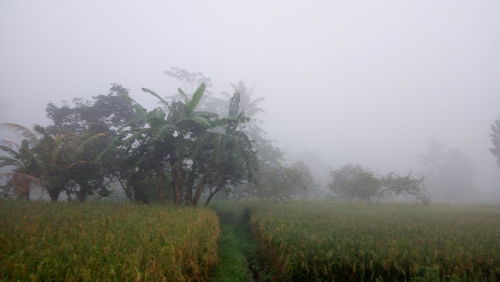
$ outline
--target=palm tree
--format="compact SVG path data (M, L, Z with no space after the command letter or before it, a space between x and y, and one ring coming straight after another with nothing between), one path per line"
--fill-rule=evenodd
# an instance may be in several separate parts
M29 200L32 185L39 182L38 176L39 172L37 168L37 162L31 151L27 141L25 139L20 146L12 142L4 141L2 145L0 145L0 151L6 153L6 156L0 156L0 168L7 167L15 167L9 172L1 175L9 178L3 187L3 196L7 196L11 190L17 198Z
M67 191L68 195L75 192L81 201L85 200L86 196L90 191L84 184L81 179L86 175L82 173L82 166L87 166L83 171L87 170L88 175L88 166L91 162L82 158L82 152L95 140L104 134L96 134L91 136L87 136L83 134L79 135L73 133L55 134L49 134L44 127L37 125L31 130L23 126L13 123L5 123L4 126L16 131L20 133L24 138L18 151L4 146L0 147L1 150L9 154L10 158L3 158L2 166L14 165L14 169L11 173L12 177L10 181L13 185L17 182L19 182L14 190L22 190L22 184L31 186L32 183L36 181L47 191L52 201L57 201L62 191ZM73 188L78 183L80 189L75 191ZM31 179L30 183L26 179Z

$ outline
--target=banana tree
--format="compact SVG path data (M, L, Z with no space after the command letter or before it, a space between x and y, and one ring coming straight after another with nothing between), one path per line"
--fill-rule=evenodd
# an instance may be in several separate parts
M244 131L244 126L250 119L246 116L244 111L240 111L240 94L237 90L231 99L229 104L227 117L222 119L220 123L224 124L224 131L220 135L216 137L216 149L210 166L208 166L212 181L209 184L209 189L205 205L208 205L212 198L219 192L230 187L234 188L237 185L243 182L253 181L256 172L258 168L256 154L249 137Z
M191 185L194 179L193 174L189 172L193 166L192 152L197 145L199 139L212 127L217 115L213 113L202 111L196 111L206 88L203 82L192 95L186 94L182 89L178 88L178 93L182 100L175 100L169 103L160 96L151 90L143 88L143 91L156 97L169 112L165 119L162 119L163 129L155 134L155 139L163 145L161 149L167 149L161 155L163 159L158 162L158 171L164 171L167 166L171 176L170 180L172 200L177 204L181 204L191 198L192 192Z
M153 197L145 202L156 199L162 201L168 199L177 204L188 204L197 205L204 192L208 189L210 199L218 192L231 183L235 183L242 179L249 179L255 166L251 164L255 157L250 140L240 128L248 119L238 110L239 100L239 92L231 99L228 115L222 119L215 113L197 110L205 90L205 85L201 84L192 95L188 95L182 89L178 89L180 100L167 101L150 89L143 88L143 91L157 98L161 103L163 107L148 111L138 104L135 105L135 125L121 131L120 136L116 138L118 146L110 145L126 151L128 164L134 167L131 177L135 177L138 182L151 180L156 188ZM132 185L135 194L141 193L145 194L144 185L136 186L130 181L126 181Z

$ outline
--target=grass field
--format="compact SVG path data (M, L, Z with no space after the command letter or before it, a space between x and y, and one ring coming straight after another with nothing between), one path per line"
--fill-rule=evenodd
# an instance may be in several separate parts
M145 206L129 204L65 203L27 202L19 201L0 201L0 280L7 281L170 281L206 281L217 260L217 241L219 234L219 221L212 209L199 208L155 206Z
M462 206L440 205L426 207L418 206L389 204L381 206L374 206L318 201L264 204L260 203L253 204L251 223L262 249L271 261L276 273L275 279L285 281L414 281L497 281L500 277L500 206Z

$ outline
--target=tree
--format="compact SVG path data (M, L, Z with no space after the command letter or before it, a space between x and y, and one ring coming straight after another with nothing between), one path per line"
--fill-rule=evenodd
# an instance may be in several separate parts
M434 177L437 173L440 167L446 159L446 145L438 140L436 139L431 139L428 144L427 151L419 156L419 161L425 169L424 174L428 177Z
M89 100L78 98L73 99L73 104L59 107L50 102L46 107L47 116L52 120L53 124L47 127L47 131L54 134L65 133L82 133L97 134L102 133L112 137L115 132L119 129L130 124L135 115L133 109L135 102L129 95L129 90L118 84L112 84L108 94L96 96Z
M314 184L314 182L308 168L300 161L289 166L261 163L259 167L259 171L256 177L256 181L243 186L239 196L242 197L248 196L266 199L279 200L287 200L299 196L304 196L311 188Z
M69 134L75 137L83 138L93 136L99 136L99 138L93 138L92 146L81 147L77 156L72 156L78 159L80 165L72 167L74 185L68 188L70 194L76 194L80 201L84 201L87 196L97 192L101 195L105 195L110 192L107 188L111 182L116 181L122 184L127 196L131 196L128 181L133 170L125 160L124 151L117 148L105 158L99 158L121 129L128 126L134 126L135 113L134 109L135 101L130 97L127 89L118 84L112 84L108 94L96 96L89 100L78 98L73 99L72 105L66 105L59 107L51 103L47 104L46 113L53 123L45 129L48 133L54 135L60 135Z
M134 105L135 119L136 125L121 131L119 135L110 145L111 149L117 147L127 152L127 163L131 164L136 167L134 175L136 181L151 181L156 188L154 193L145 194L143 188L133 184L135 198L145 202L153 200L164 201L168 199L177 204L186 204L197 205L202 195L207 192L206 205L212 199L214 195L243 181L251 180L256 169L255 155L249 137L240 129L248 120L243 113L239 111L239 93L235 93L231 99L226 117L220 117L215 113L196 110L205 92L205 86L203 82L192 95L185 93L183 89L178 89L180 100L173 98L170 102L151 90L143 87L143 91L157 98L163 107L148 111L138 104Z
M396 195L405 195L414 197L424 204L429 204L429 199L424 193L423 178L416 178L409 174L406 176L400 176L393 172L391 172L382 177L376 177L373 172L364 168L359 165L347 165L335 170L330 171L331 179L329 187L334 193L342 198L353 200L357 200L366 201L371 204L373 197L376 197L376 204L380 204L380 200L383 196Z
M252 99L253 88L248 88L241 80L236 84L232 84L233 89L237 92L241 94L241 100L240 107L245 114L250 119L246 126L243 130L251 139L255 150L259 169L255 175L256 181L239 186L234 192L236 198L251 197L280 200L290 199L308 193L315 184L308 167L302 162L297 162L291 165L284 164L284 153L272 143L274 142L268 138L266 133L261 127L262 121L256 118L258 114L265 112L260 105L264 100L263 97Z
M247 124L250 120L240 108L240 94L237 90L229 101L225 114L200 110L200 104L206 91L206 85L202 82L192 94L179 88L177 96L165 99L150 89L142 88L144 92L157 98L162 105L152 110L147 110L128 96L128 90L116 84L112 85L109 94L97 96L89 100L75 98L72 104L59 107L53 104L47 105L47 115L54 123L47 127L35 126L33 131L17 125L13 127L22 133L34 163L33 168L18 151L3 149L12 156L1 160L4 166L16 164L16 176L29 169L29 175L40 182L53 201L57 201L61 192L66 192L69 198L76 196L81 202L94 193L105 195L109 193L108 186L115 181L121 184L127 196L132 200L148 203L155 201L197 205L202 197L206 196L206 205L220 191L230 191L240 184L252 181L257 170L257 160L252 142L245 130ZM191 83L204 76L200 74L187 75L181 70L176 70Z
M374 173L358 165L345 165L339 169L330 171L331 180L329 187L335 194L342 198L346 198L352 200L358 200L372 202L372 197L378 194L380 187L380 181L374 175Z
M425 187L424 189L423 182L424 178L417 178L413 177L410 173L406 176L400 176L393 172L391 172L380 179L380 186L379 192L376 203L379 204L381 198L385 195L389 195L393 194L397 196L402 195L408 195L414 197L426 205L429 203L429 199L424 193Z
M490 150L490 151L497 159L498 164L500 165L500 119L497 119L491 126L491 131L490 135L493 146Z
M95 190L90 189L89 181L94 180L95 171L93 169L94 164L88 161L81 159L81 152L92 145L92 142L103 135L99 134L90 136L70 133L50 134L44 127L37 125L34 126L33 131L20 125L11 123L7 123L3 126L19 131L24 138L22 144L17 152L4 146L0 148L11 155L10 159L3 159L3 165L10 165L14 164L15 168L11 174L13 178L9 181L19 190L20 184L15 183L25 183L26 187L30 187L33 182L39 183L48 193L52 201L57 201L61 192L66 191L69 196L75 193L80 201L84 201L87 194L91 193ZM101 185L98 187L94 186L95 189L100 189L104 193L105 187ZM76 184L80 184L79 189L75 189ZM22 175L23 181L19 182L18 181Z
M7 167L14 167L9 173L4 173L1 175L8 178L6 183L1 188L0 196L4 198L9 196L12 193L19 199L29 200L31 189L34 184L39 183L39 173L36 162L28 142L24 139L20 145L10 142L4 140L2 145L0 145L0 151L6 153L6 156L0 156L0 168Z
M431 140L426 153L420 156L420 161L423 167L423 171L419 174L425 178L424 182L433 199L440 200L452 200L456 201L468 199L474 196L475 176L475 168L471 159L464 153L457 149L447 149L445 145L435 140Z

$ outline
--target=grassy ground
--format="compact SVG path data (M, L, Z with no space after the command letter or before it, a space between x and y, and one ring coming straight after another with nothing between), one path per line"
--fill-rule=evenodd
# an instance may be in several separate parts
M259 255L259 246L251 234L249 222L249 214L244 205L233 202L222 201L218 201L211 206L216 210L220 220L222 233L219 242L219 257L220 261L215 271L212 281L220 282L225 281L229 282L238 281L269 281L271 276L266 273L264 265Z

